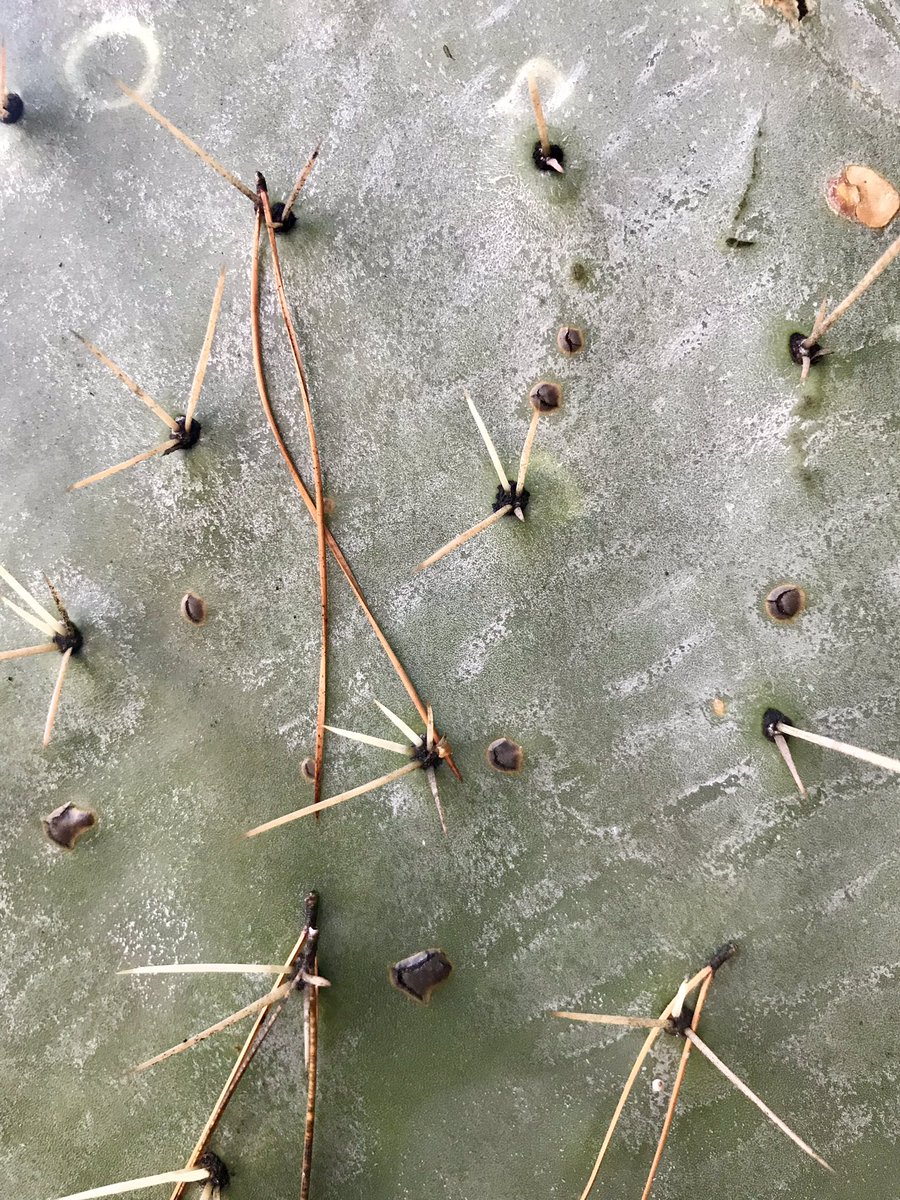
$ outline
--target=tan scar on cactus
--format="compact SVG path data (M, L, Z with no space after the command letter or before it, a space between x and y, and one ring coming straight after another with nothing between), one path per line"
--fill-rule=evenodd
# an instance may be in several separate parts
M841 174L828 180L825 191L827 204L836 214L858 222L870 228L881 229L893 219L900 207L900 192L886 179L870 167L858 164L849 164L843 168Z

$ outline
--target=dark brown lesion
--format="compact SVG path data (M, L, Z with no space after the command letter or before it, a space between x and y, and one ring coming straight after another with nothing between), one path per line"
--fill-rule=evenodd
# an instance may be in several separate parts
M792 620L803 612L806 606L806 596L804 590L797 585L789 583L777 585L766 596L765 603L766 613L771 619L781 622L786 622Z
M73 849L80 837L96 825L97 817L93 811L81 809L69 802L58 807L42 820L47 837L56 844L68 850Z
M390 980L394 987L403 992L418 1003L427 1005L430 1001L433 990L446 981L452 970L452 964L444 952L437 948L431 948L414 954L392 965L390 969Z
M189 591L182 599L180 608L183 616L190 623L198 626L204 624L207 618L207 604L199 595Z
M70 650L73 656L77 655L82 648L84 640L82 633L72 620L64 603L57 587L45 576L45 580L60 616L61 621L64 627L64 632L53 636L52 640L62 654Z
M521 770L524 758L523 749L519 744L508 738L502 737L494 741L487 747L486 755L489 765L498 771L506 773L515 773Z
M557 334L556 343L559 351L568 356L572 356L579 353L585 349L586 342L584 332L578 327L566 325L560 328Z

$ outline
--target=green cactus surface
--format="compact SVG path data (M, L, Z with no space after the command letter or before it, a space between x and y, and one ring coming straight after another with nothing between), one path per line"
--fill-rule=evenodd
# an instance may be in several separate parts
M893 265L822 341L832 353L801 383L787 336L809 331L822 297L840 301L900 231L864 229L826 207L825 182L847 163L865 163L900 184L900 17L888 0L825 0L798 25L752 0L623 3L222 4L162 0L112 12L93 4L8 6L0 22L25 119L0 131L2 403L0 562L50 607L44 573L58 586L85 646L71 661L50 746L40 740L60 660L54 653L0 663L2 1001L1 1193L36 1200L184 1165L249 1028L246 1022L140 1075L129 1068L265 993L272 979L237 975L126 977L115 972L148 962L282 962L301 931L306 892L321 894L318 1095L311 1200L513 1200L581 1194L643 1032L554 1020L552 1009L655 1015L723 941L739 945L711 986L699 1033L833 1168L830 1175L789 1143L699 1054L693 1053L653 1196L895 1200L897 1151L900 788L890 772L790 739L805 797L760 726L771 705L802 727L887 754L900 750L898 355L900 264ZM249 346L254 207L115 89L125 80L252 188L258 170L281 201L319 139L321 154L278 249L307 370L331 528L385 632L449 743L462 780L436 769L449 833L444 838L424 773L249 840L242 833L314 800L301 763L313 754L320 643L316 534L263 419ZM293 996L237 1091L211 1144L232 1171L227 1200L298 1196L306 1098L302 1003ZM375 698L422 732L422 721L331 559L328 724L396 740ZM663 1035L639 1078L595 1187L598 1200L641 1196L682 1045ZM74 492L68 485L164 441L166 430L69 332L94 342L173 414L184 412L220 267L227 268L224 302L199 403L200 442ZM425 572L416 564L491 511L498 482L463 396L468 390L514 480L539 380L561 384L563 404L538 422L524 523L505 518ZM312 492L307 434L263 236L261 311L266 377L285 437ZM398 767L395 753L326 734L322 796L333 796ZM390 986L391 964L437 946L454 970L426 1007ZM97 813L97 825L68 852L46 840L40 821L66 802ZM536 78L565 175L536 171L528 73ZM806 610L785 623L766 616L765 595L786 581L805 590ZM523 747L519 773L492 770L485 751L499 737ZM2 609L0 651L42 636ZM566 357L556 344L561 326L583 330L585 351ZM203 625L180 614L187 591L206 601Z

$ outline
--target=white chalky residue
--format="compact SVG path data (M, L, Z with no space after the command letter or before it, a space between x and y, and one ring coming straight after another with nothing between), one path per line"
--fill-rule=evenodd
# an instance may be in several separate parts
M64 71L67 81L74 91L83 99L90 99L92 94L81 66L81 62L86 52L97 43L112 37L130 37L135 39L143 46L146 62L144 73L133 89L143 96L152 91L158 79L161 53L159 43L153 31L130 13L113 17L106 17L92 25L75 39L70 46L64 61ZM93 102L98 109L114 109L127 107L134 102L124 95L113 99L101 100L94 97Z
M534 78L540 90L541 102L546 113L560 108L571 96L577 82L584 70L584 64L578 64L568 76L545 57L534 57L522 64L516 72L512 85L496 103L495 108L499 113L520 118L532 112L528 86L528 78Z

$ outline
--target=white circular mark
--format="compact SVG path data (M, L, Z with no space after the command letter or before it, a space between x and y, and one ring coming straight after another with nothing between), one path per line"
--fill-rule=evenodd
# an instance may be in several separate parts
M654 1095L658 1095L662 1093L664 1089L664 1081L660 1078L654 1078L651 1084L651 1089Z
M76 93L86 100L93 95L81 66L82 60L87 50L97 43L111 37L132 37L141 43L145 53L146 65L142 77L134 87L142 96L155 85L159 74L160 46L152 30L132 15L108 17L92 25L75 39L69 49L64 62L64 71L67 81ZM127 96L107 100L95 99L96 107L103 109L112 109L124 107L132 103Z
M495 108L501 113L518 116L532 111L528 90L528 78L533 77L538 85L543 106L546 111L552 111L564 103L571 95L583 68L581 64L567 77L548 59L543 57L533 57L520 66L509 89L496 103Z

